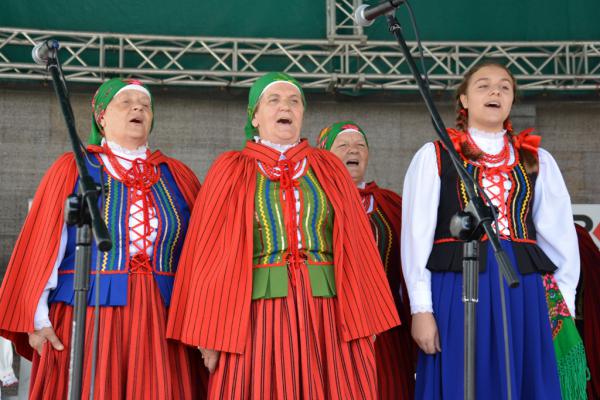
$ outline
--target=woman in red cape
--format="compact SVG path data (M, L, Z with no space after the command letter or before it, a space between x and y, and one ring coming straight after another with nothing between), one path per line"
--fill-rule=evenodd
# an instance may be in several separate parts
M333 154L310 147L300 135L305 104L304 95L298 83L285 73L270 73L257 80L250 91L246 133L248 140L244 150L226 153L212 165L197 201L202 207L195 208L181 259L173 297L174 312L169 316L168 335L187 344L200 347L207 367L212 371L209 386L209 398L258 399L284 398L295 399L376 399L377 386L372 336L397 325L399 320L366 216L361 209L359 196L345 168Z
M583 287L583 338L590 374L590 379L587 386L588 395L590 399L596 399L600 398L600 303L598 300L598 293L600 289L600 251L587 230L582 226L575 224L578 239L580 260L581 264Z
M363 208L367 213L393 296L403 324L379 335L375 343L379 394L379 399L399 400L404 399L408 400L414 398L414 389L416 362L416 347L410 335L410 310L407 292L402 273L400 261L401 197L392 191L380 187L373 181L366 184L365 177L369 159L369 145L366 134L362 128L353 121L341 121L330 125L321 131L317 140L319 148L329 150L339 157L348 170L359 191Z
M172 284L190 213L200 185L193 172L182 163L155 151L148 150L147 141L153 122L152 98L148 89L139 82L114 78L104 83L94 95L91 143L84 157L90 174L95 181L104 184L99 204L113 242L113 249L101 254L92 243L92 271L87 310L81 398L89 398L92 379L92 334L94 327L94 305L99 297L98 349L94 381L94 399L196 399L204 396L198 354L179 344L167 341L165 334ZM73 308L73 278L75 266L75 228L66 226L63 221L65 200L69 194L77 192L78 176L73 154L67 153L57 160L42 179L9 263L0 292L0 333L14 342L19 353L33 361L30 390L31 399L63 399L67 397ZM94 275L99 272L98 285Z

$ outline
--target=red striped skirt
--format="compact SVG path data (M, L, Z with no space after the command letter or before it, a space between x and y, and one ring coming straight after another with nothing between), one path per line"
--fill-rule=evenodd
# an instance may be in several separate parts
M382 400L403 400L414 399L415 376L416 366L416 353L410 332L408 323L404 321L404 325L396 327L377 336L375 344L379 399Z
M370 338L366 338L345 342L341 339L336 318L337 299L313 297L307 271L301 268L296 274L296 286L289 285L288 297L253 301L251 307L251 327L247 336L244 354L222 353L216 370L209 380L209 399L375 399L377 395L377 383L374 348Z
M202 376L206 374L197 351L172 341L167 341L165 336L167 311L152 274L130 274L129 281L128 306L100 307L98 348L94 395L95 399L117 400L122 399L191 399L206 398ZM65 346L64 351L56 351L47 342L44 346L41 357L35 352L32 369L30 393L30 399L67 399L68 379L73 308L65 303L53 303L50 309L50 318L57 335ZM94 308L89 306L86 319L85 353L83 362L82 399L88 399L90 390L91 364L94 312Z

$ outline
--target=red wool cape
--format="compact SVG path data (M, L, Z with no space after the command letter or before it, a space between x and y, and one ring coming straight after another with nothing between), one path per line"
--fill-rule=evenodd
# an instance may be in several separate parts
M576 230L578 237L583 287L583 323L584 327L583 338L591 378L588 382L588 395L590 399L595 398L600 398L600 302L598 296L600 289L600 251L590 235L586 229L575 223Z
M209 349L242 354L250 323L250 311L252 287L253 223L256 174L258 170L257 160L272 166L279 157L279 152L259 144L247 142L245 150L225 153L217 159L209 171L194 208L176 277L166 335L187 344ZM385 331L399 324L399 319L375 243L367 217L362 208L358 192L346 169L339 159L330 152L313 148L304 140L287 152L288 158L299 152L308 159L308 167L313 169L335 212L333 235L335 275L337 294L337 319L343 340L348 341Z
M11 257L0 290L0 335L14 342L18 353L31 360L33 355L33 349L29 346L27 332L33 332L34 315L43 290L48 281L58 254L63 222L65 200L72 192L78 178L78 173L73 153L67 153L59 157L46 173L37 189L30 211L27 216ZM154 151L147 160L154 165L166 163L187 203L191 208L201 185L193 172L181 162L164 155L159 151ZM103 151L100 146L89 146L87 150L97 154Z

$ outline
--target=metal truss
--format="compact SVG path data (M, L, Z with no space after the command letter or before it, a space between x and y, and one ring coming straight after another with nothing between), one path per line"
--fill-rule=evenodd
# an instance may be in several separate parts
M300 80L306 88L351 91L378 90L416 90L416 85L405 60L395 42L336 38L328 40L305 40L168 36L32 30L13 28L0 28L0 80L49 80L45 67L34 64L30 54L33 44L53 37L61 42L60 58L67 80L71 82L100 82L108 76L134 76L149 84L181 86L230 87L241 88L248 87L266 71L277 70L286 71ZM600 41L584 42L423 42L423 58L433 90L452 90L465 72L481 59L492 59L508 65L514 73L522 90L596 90L600 88ZM418 57L418 49L415 43L408 43L412 53Z
M353 16L354 10L363 3L362 0L327 0L326 4L327 22L327 38L330 40L334 40L339 38L352 39L357 39L366 40L366 36L363 35L363 29L354 22Z

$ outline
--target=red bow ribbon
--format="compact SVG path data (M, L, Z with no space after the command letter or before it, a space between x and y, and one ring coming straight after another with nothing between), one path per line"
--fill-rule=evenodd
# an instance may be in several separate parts
M131 161L132 165L130 169L125 171L121 177L126 186L131 187L146 192L158 181L158 175L152 165L145 160L137 158Z
M465 132L464 131L460 131L456 129L451 128L447 128L447 132L454 146L454 148L460 155L462 152L462 147L464 143L467 143L467 136Z
M129 263L129 274L141 274L152 275L152 268L151 261L144 249L144 251L136 254L130 258Z
M513 138L513 146L518 150L522 149L528 151L537 157L538 153L538 149L541 142L541 137L537 135L530 134L535 130L532 127L521 132Z
M277 166L279 167L280 171L279 181L280 181L282 191L287 191L295 187L299 187L299 183L294 177L295 169L295 165L287 159L283 159L278 162ZM277 180L276 176L274 180Z
M489 176L496 175L501 173L505 173L507 174L511 172L512 168L512 167L505 164L503 165L496 166L494 167L490 167L483 165L480 167L483 169L484 173L485 176Z

